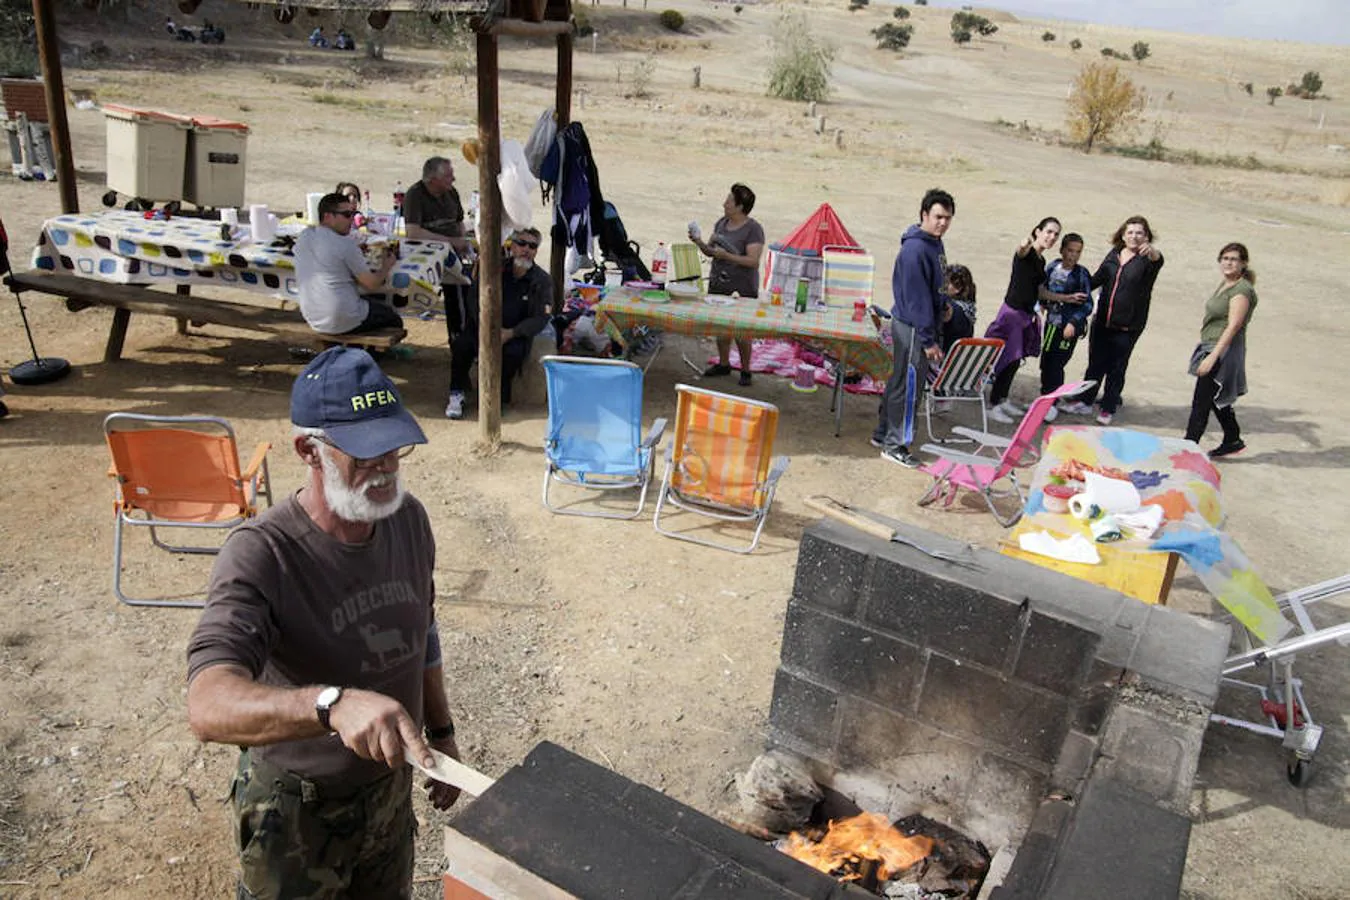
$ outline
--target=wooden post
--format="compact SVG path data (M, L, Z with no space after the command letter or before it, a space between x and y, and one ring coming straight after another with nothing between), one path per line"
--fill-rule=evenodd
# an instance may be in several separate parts
M809 101L808 110L807 116L813 118L816 116L816 101L812 100L814 101Z
M692 87L697 90L701 85L701 66L693 66L693 78Z
M843 130L837 127L834 131L834 144L836 148L842 148L843 144Z
M65 102L65 93L53 4L55 0L32 0L33 6L38 55L43 76L44 90L54 155L62 212L67 214L79 212L76 179Z
M573 38L571 31L556 35L557 57L557 79L555 91L555 106L558 128L560 132L570 121L571 98L573 83ZM553 313L561 313L564 304L566 276L565 265L566 243L551 232L549 271L553 285ZM554 190L562 190L560 185Z
M479 159L481 226L478 237L480 249L479 331L479 436L488 449L493 451L499 446L501 426L501 299L502 265L501 248L502 202L497 182L500 171L500 132L498 94L498 41L496 35L479 32L476 37Z
M825 130L825 125L826 117L823 115L818 115L816 121L816 126L815 130L817 134L823 134Z

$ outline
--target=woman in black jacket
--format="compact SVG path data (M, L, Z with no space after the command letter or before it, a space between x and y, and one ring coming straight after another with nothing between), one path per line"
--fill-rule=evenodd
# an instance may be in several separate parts
M1099 387L1105 383L1096 420L1099 425L1110 425L1120 403L1130 356L1147 322L1153 286L1164 261L1161 252L1152 245L1154 235L1146 218L1132 215L1120 226L1111 238L1112 248L1092 277L1092 288L1101 288L1096 313L1089 334L1089 356L1085 378L1094 381L1094 385L1076 397L1076 403L1065 407L1066 412L1082 415L1092 415Z

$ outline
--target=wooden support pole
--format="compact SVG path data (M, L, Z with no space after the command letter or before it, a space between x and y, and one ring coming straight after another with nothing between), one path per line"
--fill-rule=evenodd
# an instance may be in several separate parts
M481 224L478 236L480 249L479 332L479 436L490 451L499 447L501 428L501 378L502 370L501 315L502 257L501 249L502 201L497 181L501 165L498 90L498 42L495 34L479 32L476 37L479 162Z
M62 212L66 214L77 213L79 209L75 171L66 112L64 85L54 11L54 0L32 0L38 55L43 76L44 89Z
M517 19L500 19L489 27L489 34L496 36L545 37L556 35L560 36L564 34L570 36L572 32L572 26L570 22L547 21L541 22L529 22Z
M557 35L557 74L555 106L559 131L569 123L573 77L573 39L571 31ZM553 285L553 312L560 313L564 306L566 275L565 266L566 242L551 236L549 270Z

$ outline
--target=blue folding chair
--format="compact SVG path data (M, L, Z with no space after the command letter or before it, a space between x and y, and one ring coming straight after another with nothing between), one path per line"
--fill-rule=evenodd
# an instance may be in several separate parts
M653 471L654 450L663 436L667 420L657 418L644 438L642 434L643 369L627 361L546 355L542 360L546 378L549 408L545 452L547 464L543 487L543 503L552 513L623 519L637 518L642 512ZM637 506L631 513L600 510L578 510L556 507L550 501L550 484L555 481L566 485L602 491L640 489Z

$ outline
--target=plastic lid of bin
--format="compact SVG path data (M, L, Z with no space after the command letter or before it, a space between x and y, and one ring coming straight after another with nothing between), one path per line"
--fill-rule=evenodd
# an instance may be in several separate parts
M193 125L198 128L209 129L220 129L241 131L247 133L250 127L245 123L225 119L213 116L194 116L191 120Z
M161 111L127 106L116 104L105 104L101 107L106 114L112 114L119 117L149 119L163 121L185 126L190 126L192 121L190 117Z

